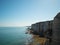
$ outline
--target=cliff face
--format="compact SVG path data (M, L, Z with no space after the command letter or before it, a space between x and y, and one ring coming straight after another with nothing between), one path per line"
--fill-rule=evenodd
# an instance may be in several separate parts
M51 19L51 21L39 22L35 24L32 24L31 27L34 33L34 30L36 34L37 33L40 35L46 35L44 33L49 31L47 30L52 30L53 19L52 21Z
M37 34L38 32L38 35L43 36L44 36L49 39L50 39L51 43L51 45L60 45L60 12L53 18L55 19L50 21L38 22L36 23L31 25L32 31L36 33ZM52 41L51 42L51 40L52 40Z
M52 41L52 45L60 45L60 13L58 13L55 17L53 23L53 30Z

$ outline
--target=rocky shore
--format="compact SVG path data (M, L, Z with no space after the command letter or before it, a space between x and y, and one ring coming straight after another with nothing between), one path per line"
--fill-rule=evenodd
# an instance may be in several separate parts
M32 38L33 41L29 44L32 45L60 45L60 11L54 18L54 19L50 21L38 22L34 24L32 24L30 30L28 32L33 35Z

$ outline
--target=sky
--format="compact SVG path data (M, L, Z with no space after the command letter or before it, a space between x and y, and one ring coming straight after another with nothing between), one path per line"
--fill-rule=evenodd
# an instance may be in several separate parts
M9 26L29 26L34 23L42 21L53 20L53 19L56 15L59 11L60 13L60 0L0 0L0 27Z

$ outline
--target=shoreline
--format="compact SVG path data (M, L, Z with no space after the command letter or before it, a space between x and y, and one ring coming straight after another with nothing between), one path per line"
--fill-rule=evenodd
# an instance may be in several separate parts
M28 31L28 34L31 34L32 36L30 40L28 39L29 41L28 40L28 44L25 45L45 45L46 41L48 41L50 40L44 37L40 37L39 35L32 34L31 31Z

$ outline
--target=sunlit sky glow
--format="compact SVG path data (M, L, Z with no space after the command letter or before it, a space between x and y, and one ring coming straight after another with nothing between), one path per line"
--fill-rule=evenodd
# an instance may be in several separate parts
M52 20L59 11L60 13L60 0L0 0L0 27L3 26L27 26L40 21Z

